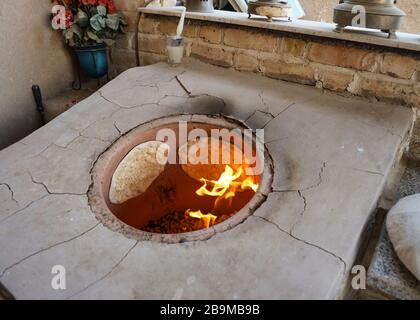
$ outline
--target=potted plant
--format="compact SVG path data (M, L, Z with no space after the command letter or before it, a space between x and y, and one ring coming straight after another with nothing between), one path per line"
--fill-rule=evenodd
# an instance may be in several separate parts
M108 66L106 50L106 46L112 46L118 34L123 32L123 28L126 24L121 14L117 11L113 0L51 0L54 4L52 11L52 29L61 31L67 44L74 49L80 65L83 71L89 76L93 78L99 78L107 74Z

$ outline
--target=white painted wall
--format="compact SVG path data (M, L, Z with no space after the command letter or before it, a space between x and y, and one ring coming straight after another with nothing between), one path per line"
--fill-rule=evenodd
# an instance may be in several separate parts
M33 84L39 84L42 88L44 97L52 96L69 86L73 78L73 73L70 55L63 44L62 37L50 28L49 19L49 13L51 9L51 0L0 0L0 149L18 140L34 130L40 125L40 121L33 98L31 88Z

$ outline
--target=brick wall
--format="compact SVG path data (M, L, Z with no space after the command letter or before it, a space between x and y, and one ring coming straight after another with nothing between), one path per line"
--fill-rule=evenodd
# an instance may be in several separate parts
M361 45L339 41L252 28L235 27L224 24L187 20L184 29L187 56L191 56L211 64L243 71L259 73L268 77L310 85L345 94L364 96L384 101L420 107L420 54L403 50L391 50L385 48ZM165 35L175 33L178 19L169 17L143 14L139 24L140 59L142 66L165 60ZM134 26L132 21L128 34L118 42L114 54L114 59L120 71L135 65L134 42ZM135 21L135 12L128 20Z
M123 13L128 25L125 29L126 33L118 38L116 44L111 53L112 61L116 68L119 73L131 67L136 66L135 60L134 49L134 34L136 27L137 12L137 8L144 6L145 0L114 0L117 9Z

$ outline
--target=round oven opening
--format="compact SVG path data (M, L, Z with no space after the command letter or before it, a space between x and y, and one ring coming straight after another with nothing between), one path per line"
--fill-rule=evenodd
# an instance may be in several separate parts
M263 145L252 131L231 119L202 116L195 116L193 121L185 121L181 116L159 119L137 127L114 143L97 161L92 172L92 185L89 191L89 201L92 209L96 215L105 225L130 237L140 240L157 240L165 242L175 242L207 239L216 232L227 230L246 219L259 204L265 199L264 192L271 182Z

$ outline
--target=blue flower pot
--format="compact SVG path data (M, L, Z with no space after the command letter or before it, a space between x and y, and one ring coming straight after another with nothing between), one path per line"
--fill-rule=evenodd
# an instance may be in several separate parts
M78 58L80 66L84 73L88 76L95 79L100 78L107 74L108 70L108 64L105 44L99 44L95 45L77 47L74 49Z

